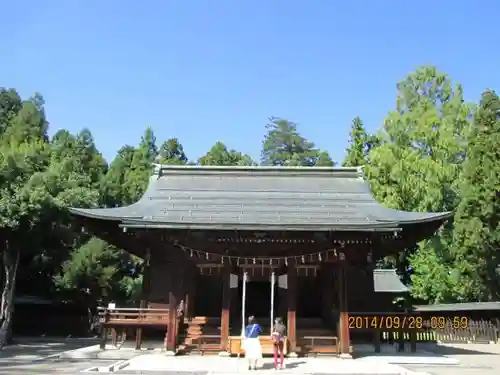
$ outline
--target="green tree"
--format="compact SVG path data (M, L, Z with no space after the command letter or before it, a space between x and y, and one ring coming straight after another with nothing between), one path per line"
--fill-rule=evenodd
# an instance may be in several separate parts
M17 115L20 110L22 106L22 100L17 91L13 89L9 89L0 87L0 135L3 135L8 127L10 127L12 118Z
M14 94L10 90L8 95L0 95L0 99L5 98L7 103L0 103L0 108L11 108L4 113L2 127L3 133L0 142L0 237L3 243L2 262L4 273L1 309L0 346L9 339L13 312L13 299L19 274L26 273L26 269L19 269L20 261L24 259L35 258L34 263L41 258L44 265L49 254L55 255L55 248L66 251L73 245L75 237L66 227L68 215L65 207L72 206L86 207L98 204L99 193L92 189L89 173L80 173L84 158L79 163L74 161L81 154L78 148L71 154L54 146L63 142L70 143L74 140L66 134L61 133L54 143L48 141L47 130L48 125L43 107L43 98L39 95L22 102L20 106L11 105ZM30 278L36 281L40 279Z
M188 159L185 154L183 148L182 144L176 138L172 138L164 142L160 147L159 153L155 160L161 164L172 165L184 165L188 163Z
M261 164L271 166L334 166L335 162L330 157L327 152L317 149L314 144L299 134L296 124L290 121L275 117L271 117L266 127L267 133L264 138L261 156Z
M30 235L41 220L40 212L47 206L48 197L41 176L48 164L48 157L45 145L42 141L28 143L16 144L12 142L8 147L4 144L0 145L0 231L2 242L3 287L0 311L0 348L10 339L10 330L14 308L13 301L16 285L18 268L22 252L29 248L38 237Z
M230 151L222 142L218 141L207 153L198 160L198 164L203 165L235 166L239 165L242 166L256 165L249 156L232 149Z
M377 146L380 142L376 136L368 134L364 126L362 121L359 117L355 117L352 122L350 134L349 146L346 151L348 151L342 164L345 167L351 167L364 166L368 161L368 156L371 149Z
M461 182L461 200L455 215L454 241L453 248L455 252L454 267L460 279L456 292L457 299L468 301L496 301L500 299L500 279L498 271L500 262L500 100L495 91L487 90L482 95L480 104L469 139L467 156L464 166L464 170Z
M271 117L266 127L267 133L264 138L261 159L262 165L287 166L314 166L317 160L319 151L314 147L314 143L309 141L298 133L296 124L287 120L275 117Z
M33 97L28 100L22 102L17 113L11 113L8 125L5 127L3 135L4 139L19 143L35 139L48 140L47 129L48 131L48 123L45 116L44 105L44 100L40 94L36 93ZM7 95L5 100L12 100L11 96Z
M47 124L43 110L40 106L41 98L37 96L32 99L24 101L18 101L19 96L12 90L2 89L0 97L2 132L0 143L0 232L2 243L3 288L0 310L0 347L9 340L14 306L13 302L21 253L39 238L30 236L30 232L38 225L41 217L40 213L47 204L48 198L42 175L49 164L49 154L46 142L46 133Z
M132 202L136 202L141 198L147 187L152 170L152 166L159 154L159 153L156 143L156 138L151 128L147 128L144 135L141 139L139 146L134 152L130 167L125 175L123 189L126 191Z
M332 167L336 165L336 164L332 159L328 153L329 152L324 151L320 151L318 155L318 157L316 161L315 166L322 167Z
M372 149L369 154L370 162L367 167L367 175L375 195L380 202L392 208L410 211L444 211L453 210L458 202L457 195L459 179L466 150L466 135L470 125L472 107L464 102L461 85L454 85L448 76L440 72L435 67L420 67L399 83L396 109L387 116L380 137L380 145ZM408 260L414 272L412 278L413 283L412 292L416 297L435 302L447 299L453 294L449 287L455 282L448 276L453 274L450 269L449 231L445 230L436 240L422 242L415 253L412 249L395 258L398 268L404 272L408 267ZM442 289L438 294L435 290L434 280L428 274L442 273L439 279L450 279L440 285Z
M90 186L98 191L103 178L108 170L108 165L102 154L98 151L94 141L94 139L89 129L84 129L76 135L76 149L74 158L79 160L81 174L87 175L90 180Z
M57 289L65 291L68 286L74 286L66 282L81 264L78 257L82 252L89 256L89 249L95 249L99 253L88 257L88 263L94 262L95 269L100 269L101 256L100 252L105 252L106 247L88 246L89 240L88 235L80 233L75 233L72 229L70 220L65 209L69 205L74 205L77 198L73 194L81 194L83 190L88 196L79 205L89 206L102 205L104 201L100 192L101 186L108 168L107 163L97 149L91 131L84 129L75 136L64 130L56 133L51 142L51 164L47 173L53 172L52 176L61 178L61 183L52 186L56 187L59 191L51 191L51 195L60 198L64 198L60 205L61 210L55 210L51 223L57 223L56 228L48 229L44 237L47 240L51 239L51 245L37 251L43 261L37 265L38 269L45 268L45 274L50 275ZM81 289L75 288L73 296L80 296ZM90 244L102 243L94 239L90 239Z
M127 290L127 283L126 279L133 279L131 272L132 266L132 257L127 253L107 244L105 241L94 237L71 253L71 257L63 263L61 274L55 277L56 285L64 292L68 293L74 298L76 294L82 294L92 301L96 301L101 303L105 303L111 300L122 302L127 300L128 295L131 291Z
M24 251L20 259L21 270L19 274L18 286L21 293L29 293L49 298L53 288L53 276L59 273L59 267L62 262L69 257L74 246L78 246L81 242L81 234L74 232L71 227L71 221L65 209L65 204L80 203L86 205L96 205L99 201L99 183L106 171L107 165L96 149L90 132L86 130L75 136L64 130L56 133L48 145L50 154L50 161L43 175L45 187L52 198L57 199L52 202L57 206L48 207L44 214L43 219L36 227L37 233L32 232L32 239L39 238L37 246L31 246Z
M135 196L132 196L126 188L127 177L130 172L134 155L137 150L133 147L125 144L118 152L115 158L111 163L108 171L103 179L101 188L104 204L108 207L116 207L122 205L129 205L135 202Z

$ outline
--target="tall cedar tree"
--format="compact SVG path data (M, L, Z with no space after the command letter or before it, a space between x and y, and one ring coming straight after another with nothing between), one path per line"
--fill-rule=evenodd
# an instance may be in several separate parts
M267 133L264 138L261 156L261 165L284 166L332 166L334 163L326 152L322 152L315 147L314 143L301 136L297 129L297 124L287 120L276 117L271 117L266 127Z
M367 166L367 175L375 195L380 202L392 208L409 211L428 212L450 211L455 209L458 202L457 195L459 177L461 173L466 145L466 133L470 127L471 113L470 106L464 102L461 85L454 85L449 77L432 66L425 66L419 68L397 84L398 91L395 110L390 113L385 120L380 136L381 144L369 153L370 162ZM454 256L451 252L449 231L443 231L439 236L419 244L417 248L408 249L399 253L392 262L406 279L411 274L412 288L412 296L434 302L446 302L452 300L456 283L450 277L450 263Z
M500 101L498 95L493 91L488 90L482 94L480 104L469 140L469 145L461 185L461 200L455 215L454 249L456 249L455 270L460 280L460 286L457 292L462 300L467 301L473 300L496 301L500 300L500 279L499 275L500 255Z
M368 157L370 150L378 145L379 143L378 137L367 133L362 121L359 117L355 117L352 122L350 134L349 146L346 151L346 156L342 164L345 167L351 167L364 166L368 161Z

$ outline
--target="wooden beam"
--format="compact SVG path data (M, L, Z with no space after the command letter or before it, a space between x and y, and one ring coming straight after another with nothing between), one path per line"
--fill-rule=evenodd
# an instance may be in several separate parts
M338 325L339 347L340 355L344 357L350 357L350 340L349 323L348 325L349 317L348 309L347 288L347 277L346 273L347 265L345 261L339 263L337 270L337 282L339 301L339 321Z
M231 267L226 264L223 270L222 275L222 300L221 323L220 340L221 344L220 351L221 353L225 353L229 352L229 336L230 314L230 306L231 298L230 281Z
M151 265L151 252L149 248L146 248L144 257L143 262L143 276L141 290L140 308L148 308L148 303L150 291ZM135 347L136 350L141 350L142 342L142 328L136 328Z
M167 331L166 344L165 346L167 351L175 353L176 349L176 339L177 339L176 335L177 331L176 327L177 323L177 308L176 299L174 294L171 290L169 293L169 318Z

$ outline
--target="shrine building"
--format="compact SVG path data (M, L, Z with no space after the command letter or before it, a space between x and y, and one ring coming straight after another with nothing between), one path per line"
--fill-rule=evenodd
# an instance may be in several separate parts
M243 322L252 314L265 329L271 330L273 317L282 317L287 326L287 352L291 355L302 352L304 347L314 348L315 339L335 340L334 351L346 356L350 354L352 337L357 334L349 326L349 314L372 313L390 308L393 294L407 291L394 270L375 270L375 263L383 257L413 246L418 242L432 236L451 216L450 212L432 213L405 212L384 207L375 200L360 168L312 167L266 167L172 166L156 165L147 190L138 202L125 207L86 209L71 208L70 212L87 231L139 257L144 260L142 308L168 308L171 313L167 329L169 334L166 344L168 350L177 351L194 343L195 337L216 338L218 351L235 354L235 344L240 339ZM173 310L182 312L182 321L176 326Z

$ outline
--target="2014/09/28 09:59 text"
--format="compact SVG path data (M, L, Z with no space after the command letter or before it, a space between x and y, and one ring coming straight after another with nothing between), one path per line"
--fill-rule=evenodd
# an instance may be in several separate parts
M435 329L443 329L446 327L450 327L454 329L466 329L469 325L469 318L466 316L429 316L425 317L414 315L385 314L383 315L366 315L350 316L348 320L349 329L380 329L384 330L403 329L422 329L426 328Z

